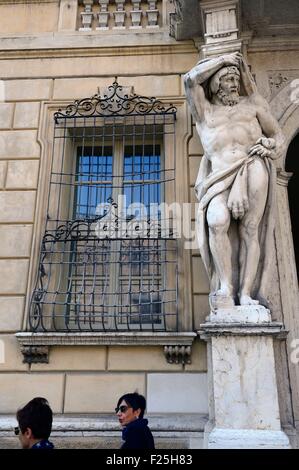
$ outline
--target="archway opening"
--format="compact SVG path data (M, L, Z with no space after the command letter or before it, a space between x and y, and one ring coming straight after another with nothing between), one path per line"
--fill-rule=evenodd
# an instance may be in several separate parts
M293 239L297 271L297 275L299 279L299 219L298 215L299 209L299 132L295 137L290 144L287 152L285 168L287 172L292 172L293 174L289 182L288 187L288 194L291 220Z

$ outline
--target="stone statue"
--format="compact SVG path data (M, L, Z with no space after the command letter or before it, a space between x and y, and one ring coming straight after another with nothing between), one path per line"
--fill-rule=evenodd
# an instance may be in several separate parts
M269 253L272 246L274 222L273 211L274 207L275 167L272 160L280 158L284 145L284 139L278 123L272 115L267 102L258 92L254 80L242 55L238 52L200 61L184 78L187 98L204 150L195 187L199 205L197 217L197 235L201 255L211 282L210 304L212 308L228 308L235 305L252 305L260 303L267 306L267 302L264 289L269 270L269 262L273 256L273 250Z

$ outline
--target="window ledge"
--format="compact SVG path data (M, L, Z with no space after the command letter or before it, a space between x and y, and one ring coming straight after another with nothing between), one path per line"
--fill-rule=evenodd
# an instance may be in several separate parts
M108 332L86 333L58 333L40 332L36 333L32 332L20 332L15 335L20 345L24 357L23 363L49 363L49 348L52 346L149 346L163 346L164 354L168 363L174 363L191 364L191 349L193 341L197 335L193 332L143 332L120 332L114 333Z

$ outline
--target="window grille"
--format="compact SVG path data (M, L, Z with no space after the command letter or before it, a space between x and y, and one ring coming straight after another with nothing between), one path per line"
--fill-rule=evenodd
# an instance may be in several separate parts
M167 205L175 202L175 124L176 108L171 105L167 106L155 99L130 94L115 81L103 96L98 94L91 98L77 101L54 114L54 134L46 226L42 240L37 281L31 298L29 324L31 331L147 331L178 331L177 242L172 214L167 211Z

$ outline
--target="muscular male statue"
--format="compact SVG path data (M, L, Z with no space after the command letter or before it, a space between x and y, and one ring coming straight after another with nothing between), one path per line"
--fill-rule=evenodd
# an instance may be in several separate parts
M195 188L199 203L197 222L197 232L201 255L211 281L211 297L216 307L229 307L236 304L245 305L257 304L265 298L259 293L267 259L266 245L270 246L271 228L273 233L272 215L273 205L273 193L275 186L275 170L272 160L280 157L284 144L284 140L278 124L272 115L267 102L258 92L250 71L241 54L237 52L216 58L200 61L185 77L186 95L204 150Z

